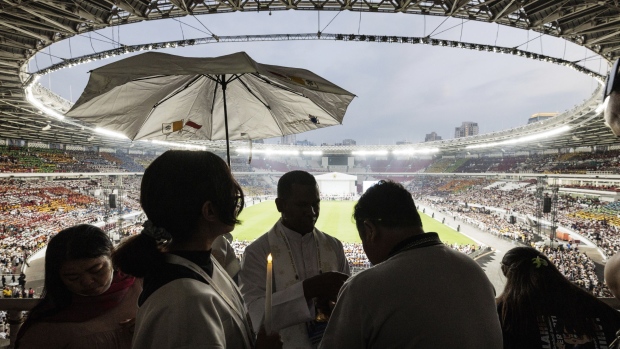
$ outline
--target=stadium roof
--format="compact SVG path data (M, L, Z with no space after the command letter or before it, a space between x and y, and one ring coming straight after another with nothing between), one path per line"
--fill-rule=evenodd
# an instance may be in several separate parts
M129 146L128 141L103 138L91 139L92 132L79 125L41 117L40 112L27 101L24 86L31 78L27 63L37 52L54 43L82 33L99 30L107 27L143 21L190 15L225 13L234 11L279 10L297 9L302 10L357 11L391 13L403 13L446 16L493 23L531 30L565 39L588 48L610 62L620 56L620 3L616 0L583 1L569 0L450 0L416 1L403 0L383 1L373 0L361 2L355 1L329 0L318 2L307 0L272 2L224 0L77 0L47 0L27 1L7 0L0 7L0 137L36 141L86 145ZM594 111L599 102L593 97L576 109L553 118L556 125L569 125L573 128L561 136L517 145L504 145L514 150L567 147L613 145L618 141L603 125L601 116ZM485 135L430 143L423 146L435 146L448 153L466 151L472 144L503 141L509 138L548 130L550 126L539 123ZM51 92L38 89L49 105L55 105L63 111L67 108L66 102ZM344 147L325 147L326 152L349 151ZM48 132L40 130L49 123L53 126ZM212 145L218 148L222 144L216 142ZM470 151L480 151L487 148L477 148Z

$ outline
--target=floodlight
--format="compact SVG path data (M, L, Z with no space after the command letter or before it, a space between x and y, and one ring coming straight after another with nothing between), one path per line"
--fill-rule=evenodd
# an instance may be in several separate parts
M50 130L52 126L50 125L52 124L48 124L42 128L41 129L42 131L46 131Z
M517 138L514 138L502 141L485 143L467 146L466 149L485 148L500 146L510 144L514 144L530 142L536 140L549 138L570 130L570 126L565 125L558 128L536 134L529 135Z
M26 98L30 104L47 115L55 118L61 120L65 119L65 116L46 106L34 97L32 91L33 83L29 85L24 89ZM33 81L37 80L39 76L37 75Z

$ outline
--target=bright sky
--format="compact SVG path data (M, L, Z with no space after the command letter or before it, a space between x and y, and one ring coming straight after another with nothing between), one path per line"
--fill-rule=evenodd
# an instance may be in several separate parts
M565 67L510 55L426 45L323 41L285 41L208 44L159 51L178 55L211 57L244 51L260 63L288 66L308 69L357 95L349 107L342 126L336 126L297 135L297 140L334 144L348 138L356 139L357 144L393 144L398 141L422 142L426 134L435 131L446 140L454 137L454 129L464 121L478 122L482 134L525 124L530 115L539 112L561 112L579 104L591 95L597 84L595 80ZM316 33L320 27L323 33L423 36L433 33L432 38L514 47L573 61L581 60L594 54L584 48L549 36L540 37L538 33L485 23L450 18L440 26L445 17L396 14L296 11L284 11L220 14L145 22L106 29L98 33L127 45L205 37L210 36L208 30L219 36L259 34ZM56 44L40 53L30 64L31 72L60 61L48 54L65 58L75 57L114 48L104 36L83 34L79 37ZM87 71L113 61L108 59L63 70L42 78L40 82L65 98L76 101L88 80ZM594 57L587 60L587 67L604 75L608 68L604 60Z

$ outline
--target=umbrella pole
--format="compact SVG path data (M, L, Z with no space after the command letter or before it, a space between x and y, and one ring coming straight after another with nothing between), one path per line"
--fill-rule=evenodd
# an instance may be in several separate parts
M226 91L227 83L225 79L225 75L221 75L221 82L223 93L224 115L225 121L226 143L226 148L227 162L230 169L230 160L229 139L228 125L227 112Z

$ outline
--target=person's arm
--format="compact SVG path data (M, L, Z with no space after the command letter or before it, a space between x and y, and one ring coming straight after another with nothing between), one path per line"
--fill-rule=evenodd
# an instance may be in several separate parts
M351 348L362 349L368 347L368 328L364 328L367 319L365 319L363 302L367 300L356 298L350 287L350 283L345 283L342 287L335 307L332 313L327 327L318 349L330 349Z
M246 248L242 263L242 267L239 276L239 284L255 331L258 332L263 322L265 306L265 286L267 257L268 253L263 245L257 240L254 244ZM308 303L304 295L303 282L296 283L284 290L272 293L272 318L273 332L290 326L306 322L312 319L310 312Z

